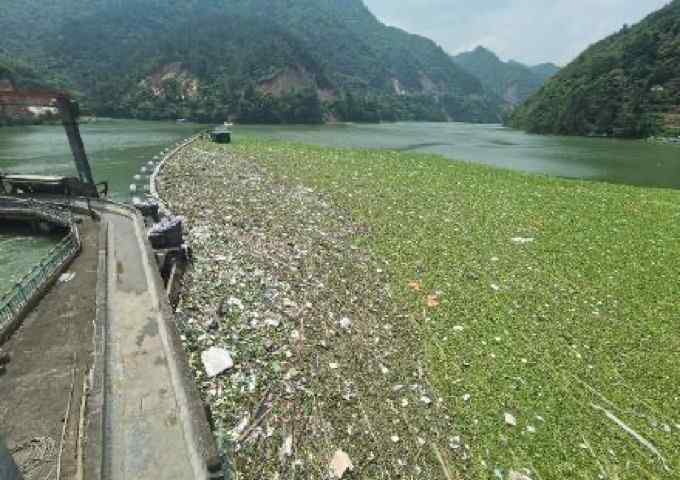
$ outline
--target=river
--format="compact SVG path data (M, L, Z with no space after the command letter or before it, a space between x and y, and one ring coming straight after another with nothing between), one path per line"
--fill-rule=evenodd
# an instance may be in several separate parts
M548 175L657 187L680 188L680 146L656 145L640 141L530 135L494 125L407 123L377 125L273 126L238 126L235 130L235 142L242 135L254 135L337 147L382 148L439 154L449 158ZM131 179L144 164L166 146L195 132L201 126L163 122L145 122L125 120L102 120L82 125L81 130L96 180L109 182L113 200L128 200ZM63 130L60 126L0 128L0 172L74 175L75 171ZM0 232L0 293L6 289L54 244L54 239L28 239L9 235Z

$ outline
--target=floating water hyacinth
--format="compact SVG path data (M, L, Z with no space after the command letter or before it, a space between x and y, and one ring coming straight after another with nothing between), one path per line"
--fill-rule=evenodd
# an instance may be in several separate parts
M228 339L238 348L240 366L258 373L256 390L251 394L247 380L217 378L224 391L219 402L210 400L216 424L228 432L249 412L267 412L233 460L240 473L274 477L280 467L276 453L291 421L305 429L290 461L303 460L299 478L324 478L334 451L342 447L354 461L356 478L444 478L437 450L454 478L488 478L500 464L502 476L532 464L532 478L599 477L602 466L616 466L618 479L671 478L659 460L658 452L674 473L680 469L675 436L662 426L678 424L672 399L677 388L680 353L673 339L677 317L675 282L680 260L676 218L679 192L535 177L418 154L324 148L243 138L229 148L203 143L170 161L161 183L175 212L187 215L198 258L180 309L193 320L183 332L189 352ZM219 304L231 294L243 299L245 310L234 318L215 315ZM414 392L407 407L400 403L410 385L427 380L440 391ZM455 452L446 446L455 426L473 434ZM605 400L620 424L585 406ZM426 296L440 290L440 305L428 308ZM344 315L352 318L351 336L337 324ZM280 327L271 329L263 321L280 314ZM204 392L215 386L198 373L199 385ZM517 415L514 429L504 422L505 411ZM420 395L442 400L424 409ZM419 459L417 437L429 442ZM586 437L594 455L577 447ZM291 330L297 330L304 341L291 342ZM628 434L619 424L630 426L638 435ZM284 308L283 297L298 305ZM356 431L375 432L357 439ZM292 367L299 373L285 381ZM225 254L226 262L209 260ZM315 438L329 439L325 448ZM355 436L346 437L350 423ZM646 418L659 420L655 428ZM335 361L343 368L328 368Z

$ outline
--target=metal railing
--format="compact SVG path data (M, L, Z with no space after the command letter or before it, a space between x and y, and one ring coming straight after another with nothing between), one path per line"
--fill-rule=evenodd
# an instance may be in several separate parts
M4 331L21 313L37 292L42 289L56 272L63 267L64 262L78 252L81 247L81 243L79 231L70 214L66 215L52 207L40 202L30 201L21 203L22 209L30 209L38 214L44 219L48 219L63 226L68 226L69 232L31 271L18 281L14 287L0 296L0 332Z

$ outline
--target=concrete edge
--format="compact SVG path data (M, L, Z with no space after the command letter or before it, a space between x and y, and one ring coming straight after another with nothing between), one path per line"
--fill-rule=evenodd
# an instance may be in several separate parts
M109 202L107 210L112 213L127 216L133 220L141 250L145 252L141 260L154 292L155 300L160 316L160 333L168 359L168 365L187 442L191 449L189 453L197 479L223 479L223 462L209 424L203 402L200 396L179 334L176 327L175 317L168 300L152 249L147 237L143 219L140 213L134 208Z
M106 353L108 322L107 308L108 290L108 222L101 224L98 236L98 253L96 295L96 310L94 322L93 348L93 361L89 376L89 386L87 404L84 457L82 463L83 478L89 480L100 480L103 476L104 442L104 425L106 398Z
M56 282L60 276L70 265L75 258L80 254L82 247L80 242L76 251L69 255L48 279L40 287L36 289L31 297L24 306L20 309L15 318L0 330L0 346L4 343L19 329L27 315L33 310ZM76 236L80 238L77 226L73 225L71 227Z
M144 261L146 269L150 271L155 292L162 292L157 300L162 321L161 333L168 356L169 367L175 388L185 432L194 451L190 453L198 478L222 478L223 472L223 463L208 421L203 402L197 389L193 372L189 365L186 353L177 328L174 313L171 309L159 271L154 267L156 262L151 246L146 235L143 221L140 213L135 213L134 218L140 241L144 243L143 248L146 254Z
M168 330L169 336L168 340L174 353L181 352L175 359L177 371L182 378L183 383L191 386L187 390L187 404L190 411L189 418L203 418L200 424L196 422L188 428L193 430L199 440L199 452L206 462L209 478L222 478L223 470L223 460L220 454L206 415L203 403L197 390L193 372L187 361L183 344L177 331L174 313L168 301L162 302L163 319L172 319L172 325ZM162 199L158 190L161 174L168 161L181 151L190 146L200 139L201 134L196 134L186 139L165 155L161 162L157 165L150 179L150 193L157 201L165 214L172 214ZM164 291L162 280L159 275L155 275L155 280L157 287ZM147 248L147 253L152 251ZM144 240L148 243L146 236Z

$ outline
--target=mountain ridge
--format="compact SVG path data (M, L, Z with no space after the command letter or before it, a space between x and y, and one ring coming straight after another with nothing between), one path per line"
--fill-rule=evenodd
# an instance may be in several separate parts
M522 106L515 111L509 122L511 126L534 133L631 137L643 137L657 134L680 135L680 33L680 0L673 0L669 4L653 13L634 26L624 26L621 30L590 46L554 77Z
M560 68L553 64L546 63L535 66L529 66L513 60L503 61L492 51L482 46L478 46L474 50L461 53L452 57L454 62L481 81L482 85L490 92L503 100L507 110L511 110L526 100L535 92L539 90L542 86Z
M310 108L315 112L312 122L320 121L318 110L327 118L360 121L404 119L447 120L498 122L500 109L495 98L487 95L479 80L453 63L443 49L430 40L381 23L360 0L231 0L226 11L223 0L184 1L174 0L64 0L58 4L49 3L37 13L18 0L8 0L0 9L0 29L17 33L5 48L15 56L33 61L57 83L63 83L82 93L84 106L98 113L143 118L190 117L203 120L216 120L226 116L257 121L304 121L291 111ZM167 73L167 88L151 87L158 72L179 63L183 74Z

